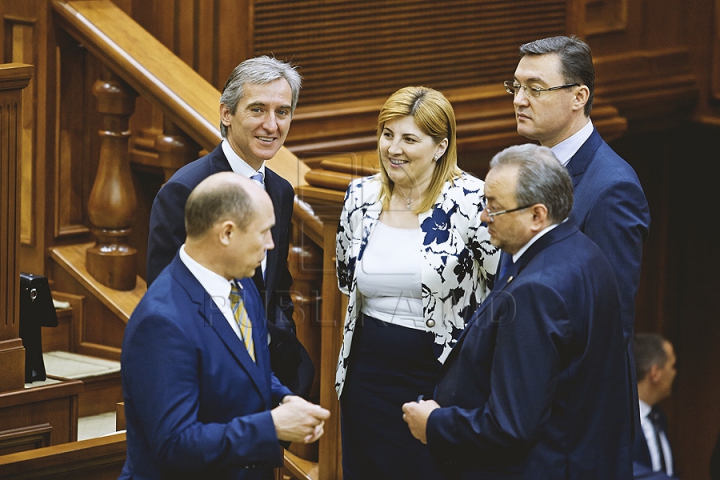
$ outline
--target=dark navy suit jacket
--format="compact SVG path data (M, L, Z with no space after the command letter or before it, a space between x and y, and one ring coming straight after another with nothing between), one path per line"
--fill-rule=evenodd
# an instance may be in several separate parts
M621 302L623 335L626 347L627 387L631 394L629 409L633 419L631 426L633 435L637 435L640 425L637 391L637 383L632 341L634 333L635 299L639 286L643 244L648 235L651 218L648 203L636 173L628 163L615 153L594 128L592 134L566 165L572 179L574 191L574 203L570 218L580 230L598 245L608 259L616 275Z
M246 349L210 296L177 256L146 292L129 319L122 344L121 365L127 427L127 459L121 478L146 479L174 478L265 479L274 467L283 465L283 455L270 412L291 391L280 384L271 371L262 301L251 279L241 279L245 304L253 324L253 337L256 350L256 364L250 357Z
M271 232L275 248L267 252L266 273L264 283L261 275L256 275L253 279L263 298L272 340L271 350L274 370L279 379L299 395L308 396L314 376L314 368L306 352L296 337L293 316L294 307L290 298L292 279L287 263L289 239L294 202L294 190L288 181L266 167L265 172L265 188L273 203L276 223ZM184 206L191 192L202 180L215 173L232 170L220 144L213 151L179 169L158 192L151 210L148 241L146 279L149 287L161 271L169 264L185 240Z
M626 480L632 478L631 444L628 434L630 416L617 413L628 405L628 392L625 385L624 346L620 321L621 313L616 283L610 266L599 248L570 222L564 222L537 240L520 258L509 282L500 279L470 320L443 366L434 399L443 407L432 411L427 424L428 445L435 462L451 478L463 479L592 480Z

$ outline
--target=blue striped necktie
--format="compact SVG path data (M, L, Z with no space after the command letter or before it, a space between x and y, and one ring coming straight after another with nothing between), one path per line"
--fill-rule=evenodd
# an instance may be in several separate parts
M262 173L261 172L257 172L249 177L251 179L255 181L264 187L264 177Z
M247 350L251 358L255 361L254 345L252 335L252 324L245 308L244 303L236 282L234 280L231 284L231 291L229 296L234 318L239 328L242 339Z

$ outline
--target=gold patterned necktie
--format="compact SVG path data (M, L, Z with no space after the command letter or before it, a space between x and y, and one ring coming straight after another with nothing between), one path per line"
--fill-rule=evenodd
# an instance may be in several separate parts
M239 328L243 342L251 358L255 361L254 346L252 335L252 324L246 310L236 282L232 282L231 292L229 296L234 318Z

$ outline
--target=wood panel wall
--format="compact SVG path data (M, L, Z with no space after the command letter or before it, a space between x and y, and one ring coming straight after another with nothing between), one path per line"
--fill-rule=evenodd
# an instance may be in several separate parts
M511 15L507 15L507 1L448 0L441 3L418 0L387 1L377 0L360 2L307 0L287 2L257 0L254 6L253 54L273 54L279 58L290 59L298 64L304 77L302 104L306 106L376 97L386 97L399 88L413 84L427 85L442 90L489 84L500 85L514 69L517 57L517 46L530 39L564 32L566 23L566 0L525 0L513 2Z

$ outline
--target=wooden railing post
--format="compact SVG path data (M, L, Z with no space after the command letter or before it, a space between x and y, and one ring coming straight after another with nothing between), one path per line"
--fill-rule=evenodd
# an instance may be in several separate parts
M101 147L97 175L91 193L88 205L88 213L98 242L87 250L87 270L97 280L104 285L117 290L131 290L135 288L137 269L137 251L129 246L128 240L137 202L132 180L128 156L129 120L135 109L135 100L138 94L120 78L108 71L105 79L98 80L93 87L93 92L98 101L98 110L103 116L103 125L99 132L101 139Z
M0 290L0 379L0 392L23 388L25 375L25 351L19 335L19 291L20 210L19 206L20 190L19 160L22 114L22 91L29 83L33 70L33 66L16 63L0 65L0 146L0 225L0 282L4 285Z

